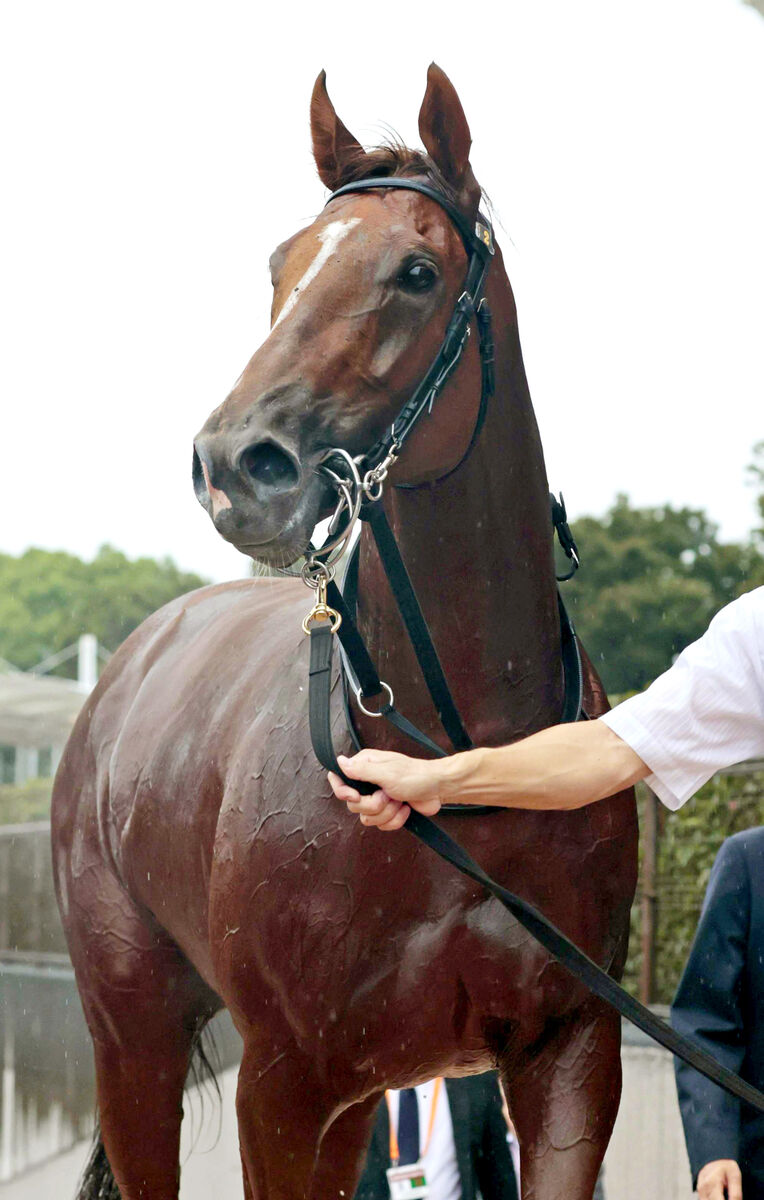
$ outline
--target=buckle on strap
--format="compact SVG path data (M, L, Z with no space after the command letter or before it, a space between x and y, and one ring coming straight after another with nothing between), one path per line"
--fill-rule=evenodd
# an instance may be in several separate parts
M556 531L560 545L565 555L572 562L572 568L567 574L557 577L558 583L570 579L580 566L580 560L578 548L567 520L567 512L562 492L558 501L554 494L550 492L551 512L553 524Z

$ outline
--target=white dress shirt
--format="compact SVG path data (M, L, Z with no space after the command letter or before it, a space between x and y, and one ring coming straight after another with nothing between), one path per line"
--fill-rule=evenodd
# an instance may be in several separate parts
M640 756L652 772L646 781L668 808L677 809L717 771L748 758L764 757L764 586L747 593L721 610L712 621L707 632L680 654L671 668L662 675L643 693L627 700L600 718Z
M420 1140L420 1160L423 1164L428 1185L430 1200L461 1200L461 1181L456 1156L452 1119L445 1082L441 1082L436 1105L431 1136L427 1143L427 1133L430 1123L435 1080L416 1086ZM391 1125L397 1130L399 1101L399 1091L391 1090L387 1093Z

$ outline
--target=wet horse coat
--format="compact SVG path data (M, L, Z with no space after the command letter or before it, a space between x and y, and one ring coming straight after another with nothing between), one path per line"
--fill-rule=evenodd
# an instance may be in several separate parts
M228 1006L245 1045L237 1096L245 1194L262 1200L352 1196L381 1090L432 1077L500 1068L520 1140L524 1199L589 1198L616 1113L620 1089L619 1018L586 992L489 898L406 835L365 830L332 797L311 749L307 725L307 648L300 622L311 602L301 582L261 578L207 588L171 603L144 623L115 655L81 715L59 770L54 797L54 856L62 914L94 1047L103 1143L123 1199L176 1197L182 1089L196 1033L219 1007ZM359 453L380 436L435 354L464 276L465 251L447 216L427 196L394 192L343 196L274 254L274 330L196 441L196 490L223 536L266 562L287 562L300 552L329 499L315 466L331 445ZM437 405L406 446L384 500L459 708L476 744L499 744L555 722L563 700L547 480L522 362L512 293L498 253L486 288L495 319L497 391L476 444L467 456L480 397L480 367L473 345ZM494 876L539 907L590 955L617 975L623 966L636 870L636 819L630 792L571 813L508 812L438 818ZM320 76L311 110L316 164L329 188L379 171L427 177L473 215L480 195L469 165L469 131L455 91L433 66L419 122L428 157L400 149L364 153L335 115ZM364 531L359 572L359 626L400 708L436 740L443 739L374 550ZM407 749L383 723L356 716L365 744ZM585 662L585 707L592 716L606 706L601 687ZM101 1156L80 1195L94 1197L106 1167ZM335 744L350 748L339 702L335 714Z

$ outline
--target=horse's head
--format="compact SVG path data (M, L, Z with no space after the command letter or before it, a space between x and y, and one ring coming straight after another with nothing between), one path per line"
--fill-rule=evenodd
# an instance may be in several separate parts
M334 197L316 220L277 248L270 261L274 292L271 331L224 402L211 415L195 441L194 481L197 497L210 514L218 532L243 552L270 564L286 565L304 552L315 523L329 511L333 496L317 466L330 448L342 447L354 455L363 454L387 431L437 353L464 282L467 254L457 227L437 201L415 191L383 189ZM446 196L472 226L481 194L469 164L470 133L457 93L443 72L432 64L418 125L427 154L394 146L366 152L339 119L328 96L323 72L316 82L310 107L314 154L321 179L330 190L368 177L395 176L419 179ZM439 477L459 462L470 441L480 399L480 374L476 351L468 348L460 373L468 401L440 404L410 439L396 467L396 482L420 482Z

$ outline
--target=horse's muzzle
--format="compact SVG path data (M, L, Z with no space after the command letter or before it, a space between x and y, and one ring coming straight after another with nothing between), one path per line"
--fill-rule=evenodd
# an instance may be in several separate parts
M307 544L322 507L326 505L326 482L312 470L306 470L295 452L282 442L268 436L230 453L219 435L202 431L194 445L192 476L197 499L209 514L218 533L243 553L282 566L300 556Z

